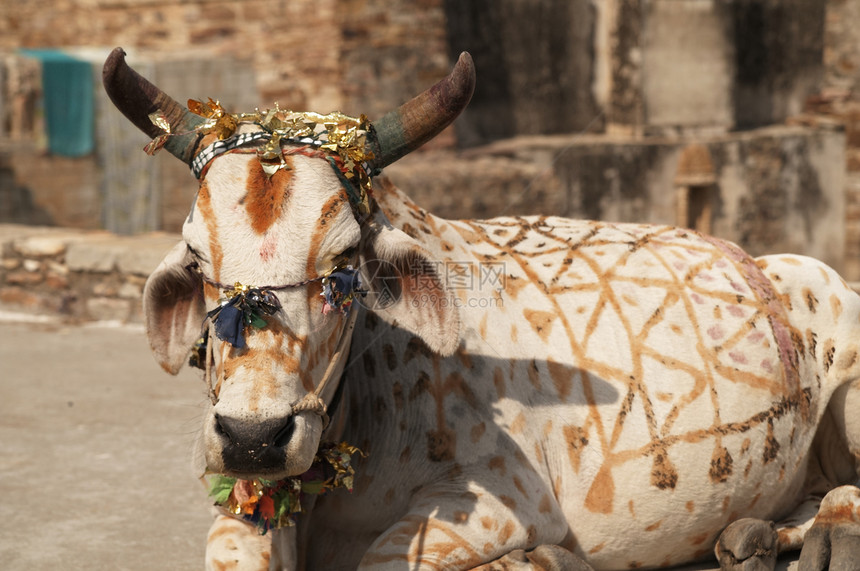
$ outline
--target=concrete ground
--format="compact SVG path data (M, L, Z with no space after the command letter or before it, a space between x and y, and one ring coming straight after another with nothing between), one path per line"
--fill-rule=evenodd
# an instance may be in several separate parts
M177 377L168 376L154 363L141 327L106 324L75 326L3 312L0 307L0 532L0 568L7 570L171 570L202 569L206 533L210 518L206 493L193 474L190 463L192 443L199 426L206 395L199 375L188 367ZM786 560L779 569L794 569ZM697 570L713 569L713 565L702 565Z
M0 568L8 570L171 570L202 569L206 533L211 520L206 493L191 471L190 450L206 396L200 377L188 368L175 378L164 373L152 358L141 328L23 323L0 314L0 546Z

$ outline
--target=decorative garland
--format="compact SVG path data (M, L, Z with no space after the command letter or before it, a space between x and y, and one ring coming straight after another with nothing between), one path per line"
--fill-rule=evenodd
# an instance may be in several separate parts
M333 489L344 488L352 493L354 473L351 463L353 454L365 455L359 449L344 442L338 444L322 444L310 469L303 474L277 481L258 479L246 480L220 475L208 476L209 494L218 506L256 526L262 536L270 530L295 525L295 516L303 512L302 503L308 496L322 495Z
M280 169L288 168L281 146L282 142L309 145L330 152L336 160L330 161L342 177L351 183L347 188L353 205L362 215L369 212L368 196L372 194L372 182L367 170L367 162L375 157L366 147L366 137L371 128L366 116L352 117L336 112L324 115L316 113L281 110L276 104L275 109L257 110L253 113L233 114L227 113L219 102L209 98L207 103L195 100L188 100L188 110L206 119L203 124L193 130L182 133L173 133L165 114L159 111L150 114L149 119L164 132L152 140L144 149L150 156L160 150L171 136L190 133L215 134L219 140L197 154L202 164L194 164L193 169L198 177L209 160L240 145L257 141L265 143L256 151L266 176L271 176ZM243 122L255 124L263 128L263 133L236 135L236 131ZM234 137L240 137L229 145L223 144ZM352 195L350 186L358 191L357 195Z

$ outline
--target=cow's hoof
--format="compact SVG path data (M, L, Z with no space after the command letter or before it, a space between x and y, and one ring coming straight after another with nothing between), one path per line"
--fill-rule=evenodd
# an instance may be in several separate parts
M818 571L827 569L831 571L860 571L860 490L854 486L843 486L830 491L822 501L818 513L812 527L806 533L797 569L805 571Z
M749 518L745 518L736 521L731 524L722 532L715 546L715 554L718 560L722 571L770 571L774 569L778 552L778 537L772 522Z

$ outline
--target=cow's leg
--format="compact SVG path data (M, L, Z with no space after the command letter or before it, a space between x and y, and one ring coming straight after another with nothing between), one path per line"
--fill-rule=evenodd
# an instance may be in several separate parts
M471 571L592 571L592 567L579 557L565 548L555 545L541 545L530 551L518 549L507 554L497 560L475 568Z
M497 560L517 550L533 550L536 546L562 544L568 532L568 525L552 493L536 474L524 470L516 473L508 472L507 477L515 477L519 486L511 485L510 494L504 493L497 481L491 491L478 485L475 478L463 476L462 487L451 481L440 484L439 488L429 487L417 493L407 514L376 539L362 558L359 568L376 570L399 569L472 569ZM551 547L540 551L549 559Z
M223 515L218 515L209 530L205 558L205 567L207 571L214 571L228 569L239 571L268 571L270 567L271 543L271 535L261 536L254 526L234 518Z
M854 486L842 486L832 490L825 496L812 526L805 536L798 567L805 571L817 571L828 569L835 571L860 571L860 489Z

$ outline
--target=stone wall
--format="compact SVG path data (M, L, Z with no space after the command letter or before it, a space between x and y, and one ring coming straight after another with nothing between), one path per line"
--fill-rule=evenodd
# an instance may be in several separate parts
M0 308L39 314L53 314L72 320L112 320L137 323L142 321L141 297L145 281L167 252L178 240L180 236L158 233L124 238L104 231L87 231L0 224Z
M846 237L845 270L850 279L860 279L860 29L856 24L860 19L860 0L828 0L826 11L827 24L824 42L824 64L825 74L820 96L811 102L810 111L833 117L845 125L847 138L846 161L847 176L846 195Z
M852 93L853 98L860 99L860 27L856 26L860 18L860 0L827 0L826 5L826 32L824 38L824 67L825 71L824 86L831 90L835 89L846 92Z
M471 103L456 124L460 145L468 147L518 135L569 133L587 130L597 132L603 127L595 83L599 61L596 53L597 23L600 7L587 0L445 0L445 12L450 54L452 58L462 51L470 52L475 62L479 78Z
M825 30L825 3L814 0L609 0L610 89L611 93L606 110L609 124L626 132L660 135L675 132L728 131L781 123L788 117L802 111L805 99L818 89L822 75L823 41Z
M0 1L0 56L22 48L91 48L88 58L116 46L123 46L132 65L179 101L213 97L235 112L278 105L284 108L325 112L335 110L376 118L420 92L449 71L442 0L199 0L182 1L144 0L35 0L31 2ZM33 148L32 139L3 141L11 132L0 115L0 221L39 223L78 228L110 228L119 232L180 229L196 185L187 168L167 156L148 157L139 152L147 139L127 133L134 127L111 123L107 133L121 133L124 139L107 141L100 129L101 148L111 151L73 160L52 156ZM435 147L454 145L453 130L432 142ZM134 223L126 224L121 217L139 209ZM137 173L125 178L110 175L118 169ZM126 188L128 180L142 188ZM0 108L5 104L0 88Z

